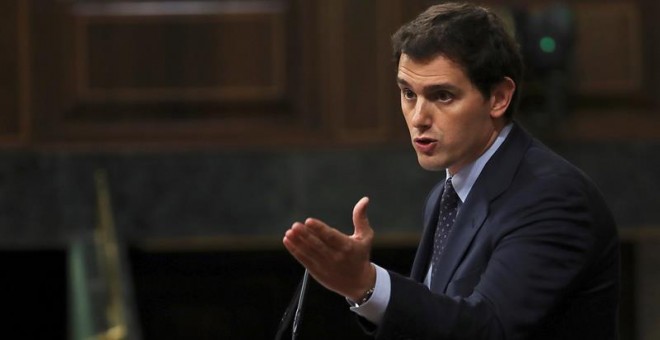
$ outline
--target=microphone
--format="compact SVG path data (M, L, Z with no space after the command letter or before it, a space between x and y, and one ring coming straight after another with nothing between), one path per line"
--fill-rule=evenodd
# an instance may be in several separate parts
M306 268L304 274L304 275L293 296L280 321L279 327L274 340L282 340L284 333L288 328L288 327L292 322L292 339L295 340L298 334L298 328L302 319L302 314L304 299L307 290L309 273Z

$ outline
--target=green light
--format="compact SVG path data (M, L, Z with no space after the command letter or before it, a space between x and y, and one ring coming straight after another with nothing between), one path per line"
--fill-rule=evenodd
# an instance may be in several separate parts
M540 39L539 44L541 50L546 53L553 53L556 49L556 43L554 39L551 37L547 36Z

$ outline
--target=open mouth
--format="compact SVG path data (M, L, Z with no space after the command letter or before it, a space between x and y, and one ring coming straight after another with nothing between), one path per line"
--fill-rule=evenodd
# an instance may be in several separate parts
M436 141L434 139L422 137L423 138L416 138L415 137L414 142L421 145L428 145Z

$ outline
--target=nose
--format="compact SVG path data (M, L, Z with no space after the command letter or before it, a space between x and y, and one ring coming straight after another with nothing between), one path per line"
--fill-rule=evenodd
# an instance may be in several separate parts
M429 102L424 99L423 97L419 97L415 103L415 105L412 111L411 123L413 127L420 129L424 129L430 127L432 122L430 111L428 106Z

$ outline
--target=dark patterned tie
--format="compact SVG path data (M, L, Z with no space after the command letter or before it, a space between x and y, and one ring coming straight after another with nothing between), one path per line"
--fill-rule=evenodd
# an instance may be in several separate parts
M440 266L439 261L441 256L446 246L447 240L455 220L458 206L459 198L453 187L450 176L445 183L444 191L441 198L439 213L439 217L434 238L432 261L433 268L432 269L431 282Z

